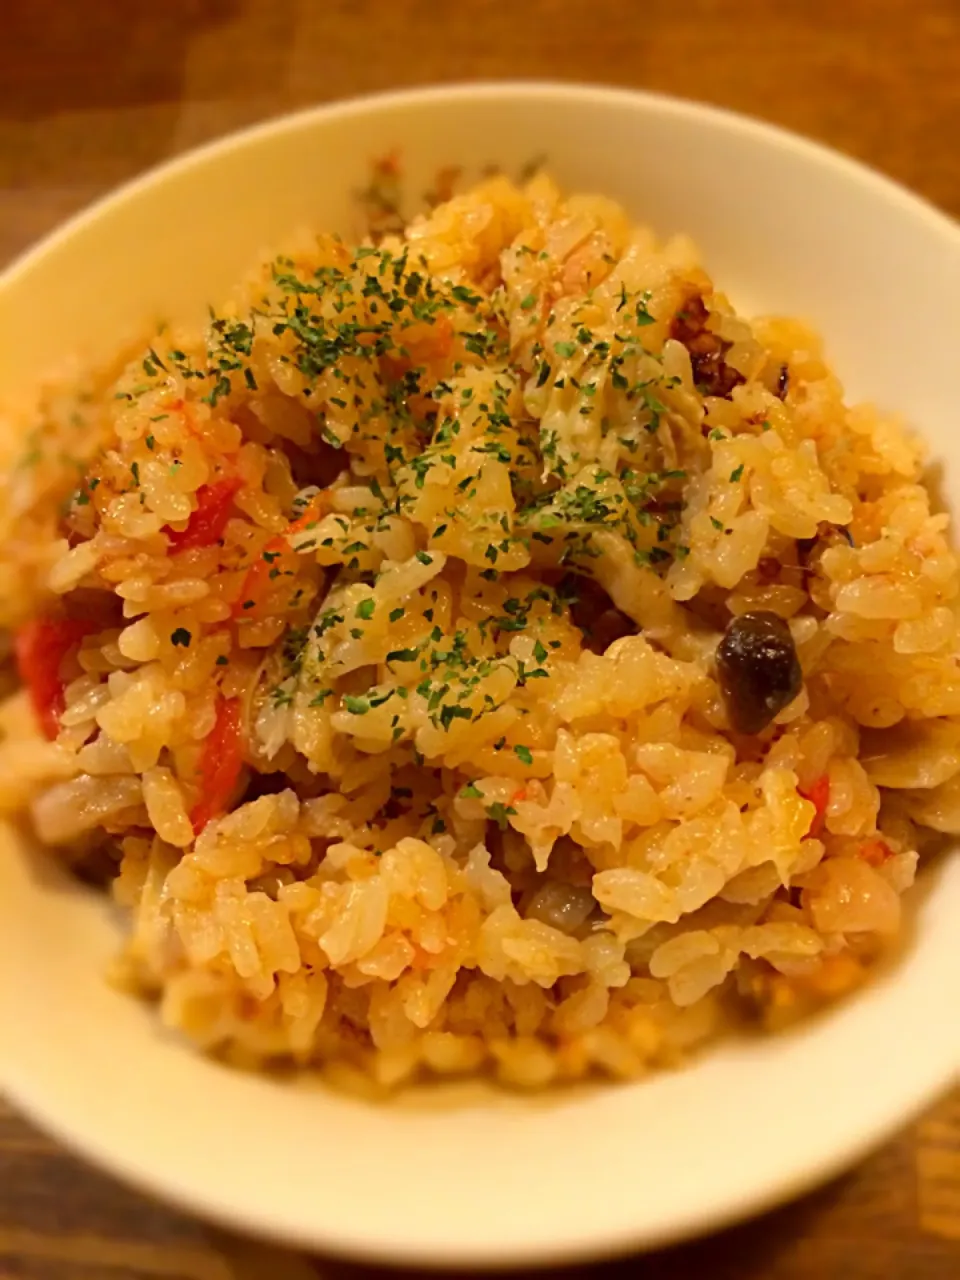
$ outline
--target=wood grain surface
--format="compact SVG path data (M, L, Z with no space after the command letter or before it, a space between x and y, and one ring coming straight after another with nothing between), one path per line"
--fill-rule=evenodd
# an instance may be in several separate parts
M729 106L804 132L859 156L960 216L960 0L490 0L29 0L0 0L0 264L89 200L149 165L219 133L295 107L371 90L449 80L530 76L588 80L662 90ZM948 1098L854 1172L799 1203L712 1239L593 1271L608 1280L629 1276L652 1280L708 1275L716 1280L955 1280L960 1274L960 1093ZM225 1236L150 1202L75 1161L0 1103L0 1279L9 1280L369 1280L370 1270L305 1259Z

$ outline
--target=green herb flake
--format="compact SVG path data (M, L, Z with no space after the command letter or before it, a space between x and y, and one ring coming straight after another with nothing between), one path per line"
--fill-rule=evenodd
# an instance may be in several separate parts
M554 342L554 351L560 356L566 358L570 358L574 356L577 350L577 344L571 340L564 342Z
M463 787L458 795L463 798L482 799L483 794L472 781Z
M656 318L650 314L646 307L651 295L646 291L636 305L636 322L638 326L646 326L656 323Z
M355 616L363 620L369 620L373 615L375 607L375 602L373 598L367 598L359 603L355 612Z
M439 719L444 730L449 730L450 724L456 719L473 719L473 714L469 707L457 704L446 704L441 709Z
M452 287L451 295L455 300L469 306L477 306L482 300L481 295L473 292L466 286L460 285Z
M508 818L516 814L516 809L499 801L491 804L487 807L487 813L492 820L496 821L501 831L507 830L508 825Z
M730 482L735 483L740 481L744 472L744 464L742 463L730 474Z
M203 403L207 404L211 407L216 407L219 400L227 396L231 393L231 384L230 380L224 373L220 373L210 392L202 398Z
M515 745L514 752L524 765L532 765L533 761L533 757L530 748L524 745Z
M407 648L403 649L393 650L388 652L385 660L387 663L413 661L419 656L419 648Z

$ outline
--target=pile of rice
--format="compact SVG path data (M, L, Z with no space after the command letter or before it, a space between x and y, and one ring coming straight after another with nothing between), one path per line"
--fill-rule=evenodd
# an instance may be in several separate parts
M957 622L958 564L922 480L922 447L898 422L868 406L848 407L813 334L796 320L737 317L682 235L662 243L604 197L563 194L542 174L520 187L498 176L357 247L325 233L300 239L257 269L202 333L160 328L149 347L41 396L25 422L10 421L0 528L0 618L21 673L0 711L0 803L7 814L28 809L36 834L128 909L131 928L113 979L158 1002L163 1023L240 1065L309 1064L346 1086L385 1089L422 1074L491 1072L512 1085L537 1087L598 1072L632 1078L745 1019L773 1029L857 986L896 937L922 843L960 828L960 681ZM760 733L742 733L718 679L716 651L732 620L761 610L786 620L803 671L802 687Z

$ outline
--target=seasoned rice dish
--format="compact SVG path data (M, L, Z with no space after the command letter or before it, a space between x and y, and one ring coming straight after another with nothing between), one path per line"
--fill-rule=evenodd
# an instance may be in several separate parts
M402 226L388 220L354 244L330 234L304 235L258 266L200 332L166 326L110 366L55 380L3 421L0 609L9 673L0 712L0 802L74 869L110 892L130 922L110 980L157 1003L162 1023L237 1065L312 1067L342 1086L378 1092L421 1076L490 1073L512 1086L538 1087L595 1074L631 1079L738 1025L777 1029L856 988L896 942L920 854L960 827L960 693L957 562L923 480L923 447L900 422L868 405L849 406L813 332L796 319L740 317L705 273L688 238L658 239L603 196L565 195L542 173L520 186L496 175Z

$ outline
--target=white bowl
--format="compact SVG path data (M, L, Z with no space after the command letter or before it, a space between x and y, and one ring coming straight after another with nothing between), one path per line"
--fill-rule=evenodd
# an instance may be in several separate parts
M960 1062L960 860L949 859L919 892L915 936L902 959L860 996L788 1036L722 1045L686 1070L637 1083L532 1099L478 1091L460 1106L403 1105L375 1108L319 1089L245 1075L204 1060L162 1032L152 1010L111 991L101 977L118 941L118 926L102 899L78 887L8 830L0 847L0 1085L30 1116L87 1157L149 1191L232 1226L306 1246L395 1262L472 1265L543 1262L664 1243L738 1218L798 1192L857 1158L955 1078ZM519 165L542 153L563 184L607 192L659 228L691 231L720 285L740 306L814 317L850 392L901 410L922 428L945 463L947 496L960 497L960 439L953 374L960 331L960 229L913 196L848 160L780 131L714 110L647 95L546 84L495 84L418 91L325 107L244 132L161 168L78 217L0 277L0 388L25 389L57 358L75 350L96 358L157 313L186 318L225 292L254 256L300 224L343 226L372 158L399 144L413 190L422 190L441 163Z

